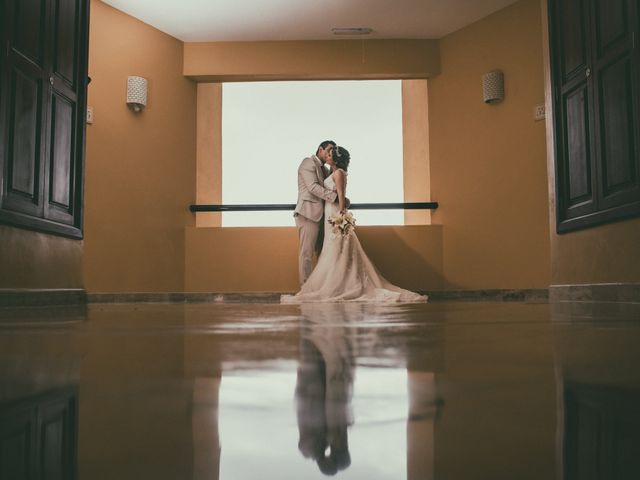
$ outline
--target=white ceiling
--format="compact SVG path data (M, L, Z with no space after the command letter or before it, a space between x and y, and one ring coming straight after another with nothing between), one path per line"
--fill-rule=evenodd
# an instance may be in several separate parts
M249 41L342 39L350 37L332 35L331 29L335 27L370 27L375 31L363 38L440 38L513 3L518 0L179 0L103 0L104 2L145 22L174 37L186 42L209 41Z

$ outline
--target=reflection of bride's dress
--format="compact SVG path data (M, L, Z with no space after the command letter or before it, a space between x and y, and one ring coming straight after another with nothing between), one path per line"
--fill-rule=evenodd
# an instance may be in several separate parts
M317 264L311 275L296 295L282 295L281 303L322 302L350 301L395 302L427 302L427 297L395 286L382 277L364 251L354 231L346 237L333 233L332 228L326 220L339 211L338 203L325 202L325 222L323 248ZM325 187L336 190L333 177L329 175L324 182Z

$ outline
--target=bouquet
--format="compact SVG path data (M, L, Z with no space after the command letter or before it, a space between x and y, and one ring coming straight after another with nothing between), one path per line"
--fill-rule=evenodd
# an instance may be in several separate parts
M327 221L332 226L332 230L335 235L339 234L343 237L349 236L355 228L356 222L355 218L351 212L347 211L344 213L339 212L332 215Z

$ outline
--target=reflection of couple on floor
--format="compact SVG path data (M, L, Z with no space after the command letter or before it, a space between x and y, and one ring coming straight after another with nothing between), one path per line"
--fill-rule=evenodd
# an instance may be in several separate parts
M351 461L349 450L347 428L354 423L351 402L355 369L356 354L370 348L376 340L359 328L356 332L355 327L362 324L366 312L371 310L371 306L350 303L310 304L300 305L303 317L301 327L300 347L296 389L297 418L299 431L299 448L304 457L313 459L324 474L331 475L347 468Z

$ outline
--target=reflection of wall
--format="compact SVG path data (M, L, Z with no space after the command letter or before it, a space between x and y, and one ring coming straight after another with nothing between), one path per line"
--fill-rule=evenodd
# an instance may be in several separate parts
M430 372L408 370L408 383L409 403L407 427L407 480L432 480L434 476L434 427L437 416L437 404L434 378L434 373Z
M193 479L217 480L219 475L221 448L218 424L218 413L219 395L222 373L222 354L223 343L218 335L184 335L184 366L185 378L192 386L191 424L193 448ZM187 330L197 330L211 327L211 311L206 309L200 309L196 307L186 308L184 322Z
M552 313L556 360L559 420L558 437L558 472L567 471L566 480L588 478L587 472L600 472L599 478L640 478L640 461L637 454L640 448L640 370L631 367L640 364L640 330L627 320L638 317L637 304L603 304L596 310L588 305L577 303L553 304ZM589 315L589 322L584 321L585 315Z
M442 74L429 80L429 127L431 178L431 197L441 205L432 215L432 223L444 225L444 244L445 288L546 288L549 283L549 243L544 122L533 122L533 107L544 100L541 42L541 16L538 0L522 0L440 40ZM483 104L481 74L496 68L504 70L506 97L502 103L491 106Z
M102 479L166 479L189 478L193 467L192 425L190 419L192 404L192 384L185 380L184 342L182 333L171 334L171 326L182 328L183 305L143 306L135 309L110 306L90 309L83 338L85 354L82 358L80 389L79 430L79 478Z
M1 309L0 358L0 479L47 478L76 478L77 463L78 395L82 346L74 334L79 325L86 318L84 307L49 307L45 309ZM32 325L25 329L22 325Z
M436 386L444 404L435 426L435 479L490 478L516 478L522 480L553 479L555 474L556 401L553 348L547 305L523 307L515 302L491 309L490 318L476 309L473 315L465 308L452 308L445 313L445 330L442 347L445 357L442 371L437 371L435 377Z
M84 270L86 287L89 292L183 291L184 273L184 226L193 225L194 219L187 206L195 200L196 131L196 85L182 75L183 43L99 1L93 0L91 4L89 70L92 80L88 90L88 102L94 108L95 122L87 127L87 147L85 193L85 247ZM138 75L149 79L149 103L141 114L133 114L125 105L126 81L128 75Z

